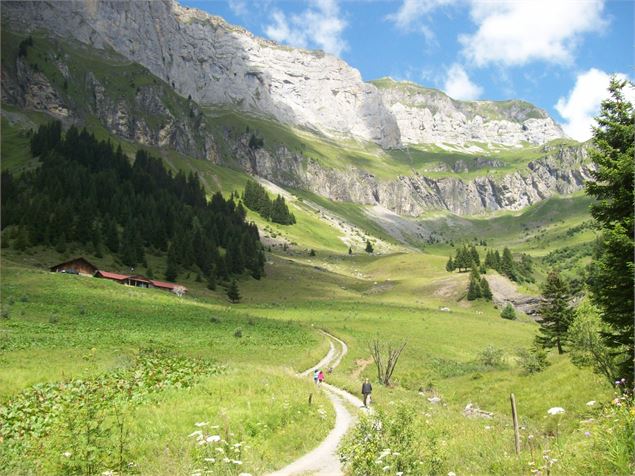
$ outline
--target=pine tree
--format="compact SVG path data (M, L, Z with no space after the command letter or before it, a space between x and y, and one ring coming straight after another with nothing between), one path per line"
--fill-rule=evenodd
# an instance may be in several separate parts
M515 280L514 267L514 263L512 254L509 248L505 247L503 251L503 256L501 262L500 268L500 272L512 280Z
M474 246L471 246L469 252L471 261L478 266L480 265L480 257L478 252Z
M480 284L480 278L477 267L472 267L468 288L467 299L471 301L480 298L482 295Z
M633 261L634 247L634 218L633 214L634 192L633 180L634 164L635 107L625 98L624 89L633 87L632 83L613 77L609 87L610 97L602 103L600 113L596 120L598 125L593 129L593 142L595 147L590 150L591 157L596 165L592 180L587 183L586 193L598 199L591 207L591 213L601 232L590 269L590 286L592 302L599 307L601 319L612 329L604 335L607 343L619 357L619 377L626 378L631 388L634 374L634 323L633 319L634 299L633 295L635 266Z
M449 259L447 263L446 264L446 271L451 272L453 272L455 269L455 264L453 259L451 258L453 257L449 257Z
M212 291L216 290L216 276L214 271L212 270L207 279L207 288Z
M372 254L374 251L373 247L370 241L371 240L367 240L366 247L365 246L365 251L370 254Z
M501 317L505 319L511 320L515 320L516 319L516 315L514 307L509 303L507 303L507 304L501 313Z
M544 348L550 348L557 347L559 354L564 353L564 347L566 336L572 317L572 312L568 304L569 295L566 283L562 280L557 272L551 271L548 275L546 282L543 287L542 293L545 301L539 310L542 317L539 330L540 334L536 338L536 343Z
M175 282L178 275L178 268L176 252L174 243L171 243L168 251L166 264L165 279L171 282Z
M236 280L232 280L227 290L227 296L229 300L233 303L235 303L239 302L241 298Z
M353 251L352 252L352 247L349 246L348 253L350 255L352 255Z
M488 301L491 301L493 297L489 284L486 278L482 277L480 281L480 284L481 294L484 299Z

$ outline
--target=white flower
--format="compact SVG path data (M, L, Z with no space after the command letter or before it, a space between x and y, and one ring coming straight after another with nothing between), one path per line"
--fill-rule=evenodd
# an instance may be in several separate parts
M548 410L548 414L550 415L554 415L561 414L565 413L565 409L561 407L553 407Z
M208 424L208 422L198 422L194 424L196 425L195 426L200 428L201 427L207 426Z
M72 454L70 451L67 451L63 453L63 456L67 458L70 458Z
M243 464L242 461L238 460L232 460L232 463L236 465L241 465Z
M101 476L113 476L114 474L112 470L108 470L106 471L101 473Z
M451 472L448 472L448 476L456 476L456 473L452 472L454 471L449 471Z
M588 402L587 401L586 406L589 406L590 407L595 405L596 403L596 401L592 400Z
M221 460L225 463L229 463L232 461L228 458L226 457Z
M218 435L211 435L207 437L206 440L208 443L215 442L217 442L221 440L221 437Z
M484 427L486 431L487 430L491 430L492 428L492 427L488 425Z
M383 467L382 470L382 471L386 472L391 468L389 467L391 466L387 465Z
M201 430L197 430L190 434L189 437L193 437L195 436L199 437L199 438L203 436Z
M195 472L190 476L201 476L201 472Z
M400 471L396 473L396 476L403 476L403 472L401 471Z
M253 476L249 473L241 473L237 476Z
M213 463L217 460L214 458L204 458L204 461L212 463Z

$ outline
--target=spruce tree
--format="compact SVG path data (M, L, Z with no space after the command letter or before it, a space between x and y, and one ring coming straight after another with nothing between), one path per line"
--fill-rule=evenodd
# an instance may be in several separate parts
M633 319L634 299L633 293L635 267L633 259L634 251L634 227L633 204L635 200L633 183L634 165L635 108L623 93L625 88L633 89L633 84L613 77L609 87L610 97L602 103L596 126L593 130L593 143L595 147L590 150L591 157L596 166L592 174L593 180L587 182L586 193L598 199L591 207L591 213L601 233L599 237L590 270L589 283L592 301L600 310L601 319L610 326L610 331L604 334L607 344L615 351L619 361L618 377L626 379L632 389L634 370L634 323Z
M350 255L352 255L353 251L352 253L352 247L349 246L348 253Z
M501 262L500 268L500 272L512 280L515 280L514 269L514 263L512 254L509 248L505 247L503 251L503 256Z
M449 257L449 259L447 263L446 264L446 271L451 272L453 272L455 269L455 264L453 259L451 258L453 257Z
M471 301L480 298L482 295L480 284L480 278L477 267L473 266L471 271L469 283L468 288L467 299Z
M486 278L482 277L480 281L480 286L481 294L484 299L488 301L491 301L493 297L489 284Z
M239 302L241 298L236 280L232 280L227 290L227 296L229 300L233 303L235 303Z
M514 307L509 303L507 303L505 307L501 313L501 317L505 319L511 320L515 320L516 319L516 315Z
M366 247L365 246L365 251L370 254L372 254L374 251L373 247L370 241L371 240L367 240Z
M470 261L471 261L478 266L480 265L480 257L478 252L474 246L471 246L469 251L470 255Z
M212 270L207 279L207 288L212 291L216 290L216 276L214 271Z
M551 271L548 276L542 290L543 294L544 302L541 306L540 311L541 318L539 331L540 333L536 338L536 343L544 348L551 348L556 347L561 355L564 351L565 337L573 316L568 301L570 297L568 291L567 286L556 271Z
M178 268L176 252L174 242L169 247L167 256L165 276L166 281L175 282L178 275Z

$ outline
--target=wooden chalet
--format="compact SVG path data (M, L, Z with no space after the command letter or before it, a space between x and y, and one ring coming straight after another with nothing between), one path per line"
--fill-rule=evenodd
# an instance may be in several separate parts
M80 257L56 265L49 268L53 272L57 272L71 274L76 274L111 280L130 286L146 288L156 288L169 291L176 291L180 295L187 292L187 288L176 283L153 280L144 276L140 275L123 274L100 270L82 257Z
M97 267L92 264L82 257L79 257L56 265L51 267L50 269L52 272L56 272L72 274L77 274L87 276L93 276L97 270Z
M109 279L124 285L147 288L156 288L171 291L177 288L182 288L183 292L187 292L187 288L176 283L165 282L156 280L153 280L141 275L128 275L99 270L95 272L94 276L98 278Z

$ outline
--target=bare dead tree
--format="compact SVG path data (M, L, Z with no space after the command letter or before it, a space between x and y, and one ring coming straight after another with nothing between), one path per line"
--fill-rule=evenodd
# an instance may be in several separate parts
M372 357L376 365L378 374L378 380L386 386L390 385L390 382L399 358L407 343L405 340L396 344L391 342L383 343L378 339L375 339L369 343L369 348Z

